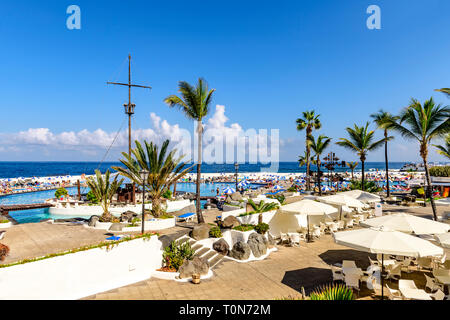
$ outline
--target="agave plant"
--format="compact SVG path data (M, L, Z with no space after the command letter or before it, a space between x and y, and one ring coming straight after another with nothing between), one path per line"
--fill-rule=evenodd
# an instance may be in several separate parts
M250 204L252 208L255 213L260 213L259 217L258 218L258 223L262 223L262 213L274 210L275 209L279 208L279 206L278 204L274 202L264 203L264 201L260 201L259 204L256 204L252 199L248 199L248 204Z
M343 284L336 284L332 285L328 284L313 291L310 295L310 300L353 300L353 292L351 288L349 288Z
M125 179L118 180L117 174L114 179L110 182L110 173L109 169L105 172L104 178L99 170L95 170L95 177L88 177L86 181L87 185L91 190L96 199L100 201L103 211L101 219L102 221L106 222L110 221L112 216L109 210L109 206L112 199L117 190Z

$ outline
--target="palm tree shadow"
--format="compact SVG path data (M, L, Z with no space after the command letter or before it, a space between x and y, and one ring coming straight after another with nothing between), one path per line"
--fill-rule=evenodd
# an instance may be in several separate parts
M309 267L308 268L286 271L284 276L281 282L291 288L301 293L301 288L303 287L305 291L306 295L308 295L315 289L319 286L332 282L332 273L330 269Z

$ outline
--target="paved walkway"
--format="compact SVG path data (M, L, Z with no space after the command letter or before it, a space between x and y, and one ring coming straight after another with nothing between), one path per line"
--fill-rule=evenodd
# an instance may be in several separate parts
M265 260L246 263L240 263L233 261L225 260L214 269L214 276L210 279L204 280L196 286L190 282L182 283L154 278L113 290L85 298L88 299L177 299L192 299L196 300L209 299L215 300L230 299L278 299L284 297L300 297L302 285L307 294L319 285L328 283L332 281L332 275L329 265L331 263L342 262L343 259L355 260L358 266L366 268L368 264L367 254L346 248L334 243L330 235L325 235L318 241L311 243L301 243L301 247L292 247L278 246L278 251L274 252Z

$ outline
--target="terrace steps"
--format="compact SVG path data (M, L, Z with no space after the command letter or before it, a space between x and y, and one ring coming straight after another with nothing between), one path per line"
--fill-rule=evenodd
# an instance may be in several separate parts
M182 243L184 243L188 242L191 246L191 248L195 251L194 256L198 256L203 258L207 260L209 264L211 269L216 266L223 260L224 256L220 254L214 250L204 246L201 244L197 243L197 241L185 235L181 238L177 239Z

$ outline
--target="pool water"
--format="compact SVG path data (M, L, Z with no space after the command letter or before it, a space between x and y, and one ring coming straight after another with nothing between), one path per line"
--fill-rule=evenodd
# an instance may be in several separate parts
M0 197L0 204L3 205L22 204L41 203L48 199L53 198L56 190L48 190L36 192L11 195ZM38 222L42 220L51 218L52 219L66 218L77 217L75 216L66 216L50 215L47 209L36 209L20 211L14 211L10 212L10 216L14 218L19 223L27 223ZM234 183L205 183L200 185L200 194L203 196L216 196L216 189L219 188L220 194L223 189L230 186L234 188ZM188 182L186 183L177 183L177 191L182 191L194 193L196 192L196 184ZM77 187L66 188L70 195L77 195ZM82 189L83 193L88 192L90 190ZM255 187L258 185L250 185L250 187ZM202 205L206 202L202 201Z

